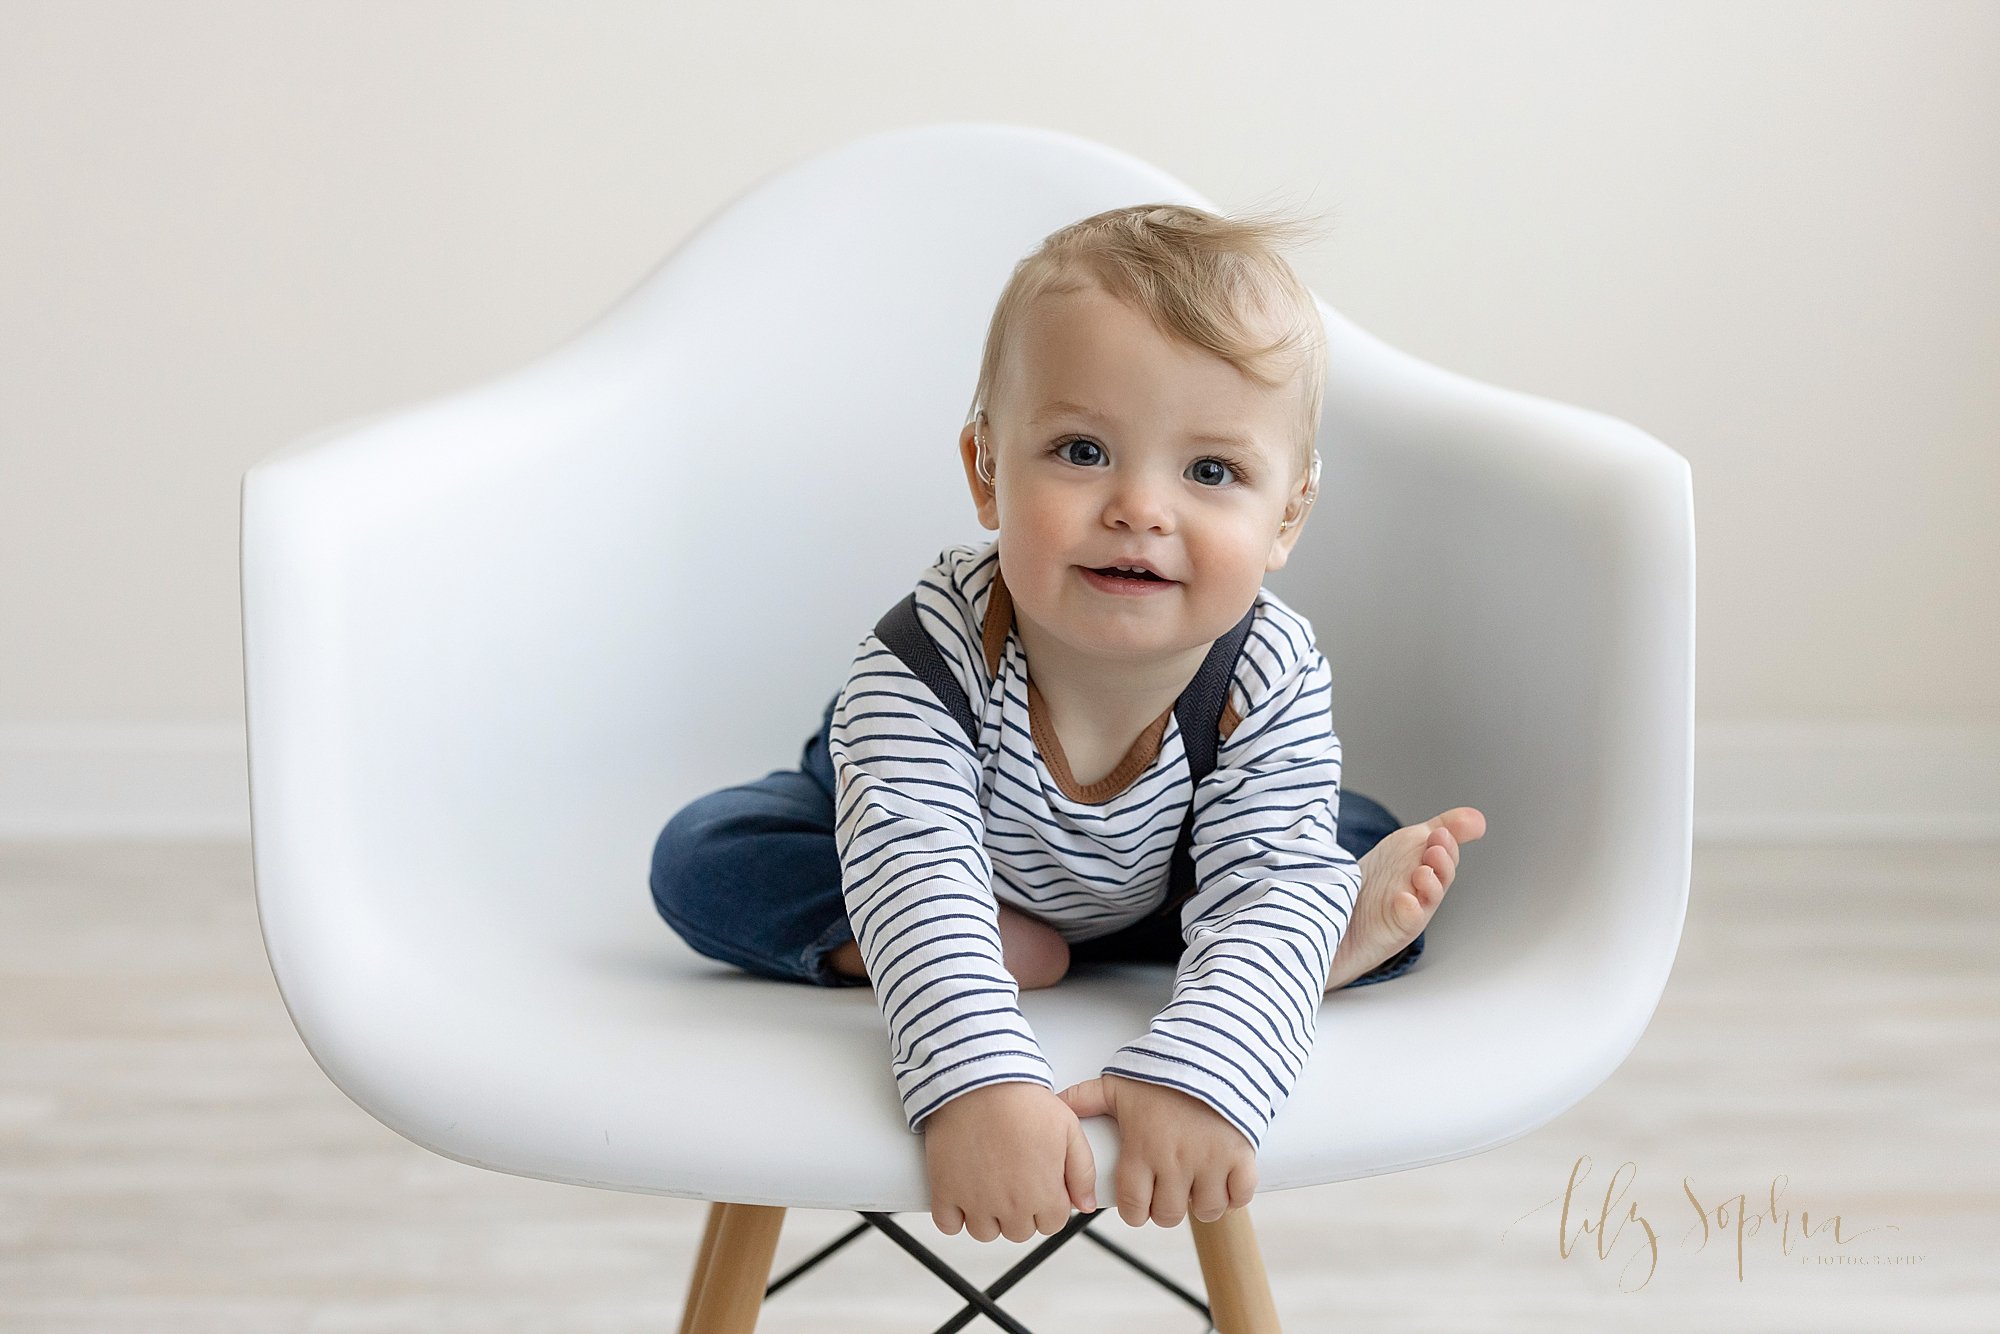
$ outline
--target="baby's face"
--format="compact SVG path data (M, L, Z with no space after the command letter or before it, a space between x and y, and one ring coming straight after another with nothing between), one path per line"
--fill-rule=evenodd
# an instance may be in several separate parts
M1019 610L1082 653L1110 661L1144 662L1211 644L1249 610L1267 572L1282 567L1304 524L1279 533L1287 503L1301 487L1292 428L1295 400L1258 384L1215 355L1164 337L1147 317L1095 287L1043 298L1009 348L999 394L984 427L995 486L990 492L976 472L973 426L961 433L962 454L982 524L998 532L1003 574ZM1140 597L1106 590L1093 583L1084 571L1137 558L1171 581Z

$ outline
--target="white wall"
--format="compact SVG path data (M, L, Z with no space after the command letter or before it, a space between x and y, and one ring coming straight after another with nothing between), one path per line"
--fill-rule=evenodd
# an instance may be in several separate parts
M1319 294L1388 342L1467 375L1626 417L1691 459L1698 518L1698 830L1704 834L2000 834L2000 543L1993 521L2000 469L2000 5L1992 3L1049 3L129 3L0 1L0 832L244 831L237 562L238 484L253 461L319 426L461 387L536 357L609 305L708 215L761 176L861 133L934 120L1002 120L1067 129L1150 159L1229 209L1275 202L1331 211L1332 231L1296 263Z

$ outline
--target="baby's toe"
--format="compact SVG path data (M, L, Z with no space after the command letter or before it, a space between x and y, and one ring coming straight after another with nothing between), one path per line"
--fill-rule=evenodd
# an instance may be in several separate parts
M1397 932L1406 937L1413 935L1422 927L1432 909L1439 891L1426 887L1420 890L1414 887L1396 896L1394 910Z

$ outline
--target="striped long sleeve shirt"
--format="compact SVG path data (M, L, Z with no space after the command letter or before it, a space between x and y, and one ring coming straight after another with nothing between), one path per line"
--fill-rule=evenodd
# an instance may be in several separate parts
M1053 1073L1019 1007L1019 987L1004 966L996 909L1003 902L1048 924L1072 944L1115 932L1160 908L1168 895L1171 857L1190 801L1196 891L1180 910L1183 952L1170 998L1142 1035L1115 1051L1103 1072L1181 1089L1234 1124L1256 1148L1308 1059L1330 963L1360 890L1359 864L1336 841L1341 747L1330 722L1331 673L1306 620L1264 589L1226 697L1215 768L1194 791L1177 720L1169 707L1106 778L1077 785L1029 672L1000 568L997 542L944 549L916 585L917 614L972 704L977 743L872 630L860 643L832 718L829 748L837 780L836 835L845 905L889 1032L893 1076L912 1132L943 1103L987 1084L1027 1080L1054 1089Z

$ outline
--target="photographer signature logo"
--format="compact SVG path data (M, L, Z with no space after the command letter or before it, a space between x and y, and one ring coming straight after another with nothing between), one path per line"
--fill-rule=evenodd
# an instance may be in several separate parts
M1681 1178L1681 1200L1672 1206L1672 1219L1691 1219L1677 1241L1682 1247L1697 1237L1697 1253L1715 1242L1732 1250L1737 1281L1744 1281L1747 1253L1774 1243L1779 1256L1803 1264L1918 1264L1923 1256L1843 1254L1838 1249L1873 1233L1901 1231L1895 1223L1853 1230L1840 1215L1788 1207L1779 1200L1790 1178L1780 1173L1754 1206L1746 1193L1712 1198L1699 1191L1690 1177ZM1647 1212L1636 1199L1627 1201L1638 1174L1637 1164L1627 1161L1614 1171L1599 1195L1585 1184L1591 1173L1590 1156L1581 1154L1572 1165L1564 1191L1516 1220L1517 1224L1559 1203L1556 1239L1559 1255L1566 1260L1584 1249L1586 1238L1598 1261L1609 1260L1624 1247L1628 1253L1618 1275L1621 1290L1632 1274L1643 1267L1643 1277L1628 1291L1641 1291L1659 1268L1662 1246L1661 1226L1671 1226L1667 1211Z

